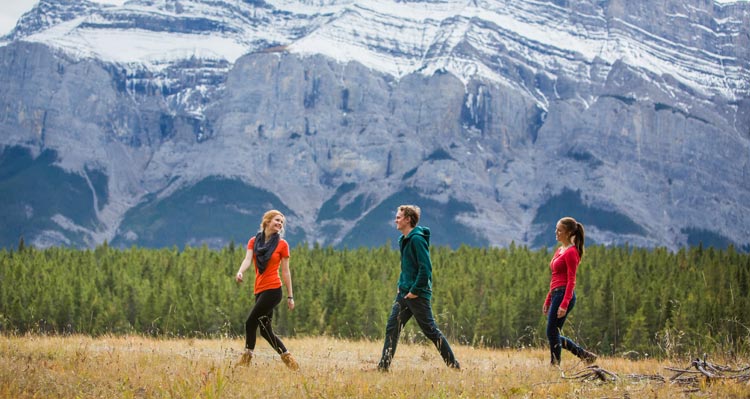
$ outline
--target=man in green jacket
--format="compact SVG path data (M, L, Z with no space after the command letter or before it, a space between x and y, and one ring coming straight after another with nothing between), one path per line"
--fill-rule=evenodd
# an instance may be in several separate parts
M420 208L414 205L403 205L398 208L395 220L396 227L402 234L398 241L401 255L401 271L398 284L398 292L393 305L391 314L387 322L384 346L381 359L378 365L378 371L388 371L395 353L400 333L409 319L413 316L426 337L433 342L439 351L445 363L451 368L460 369L459 363L456 359L447 340L436 325L431 308L432 280L432 267L429 250L430 232L429 228L417 225L420 217Z

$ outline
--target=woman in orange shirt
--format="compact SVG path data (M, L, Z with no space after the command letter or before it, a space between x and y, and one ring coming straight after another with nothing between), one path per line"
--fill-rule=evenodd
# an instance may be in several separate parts
M262 337L280 354L283 361L290 369L295 370L299 368L298 364L272 329L273 310L282 300L282 277L287 290L287 305L290 311L294 309L292 282L289 261L290 252L288 243L282 237L284 229L285 218L283 214L276 210L270 210L263 215L259 233L249 240L245 257L236 276L236 281L241 284L244 279L243 273L253 264L255 268L255 283L254 287L255 303L245 323L246 331L245 351L239 361L239 365L247 365L251 362L256 342L256 330L260 327ZM278 272L281 271L281 279Z

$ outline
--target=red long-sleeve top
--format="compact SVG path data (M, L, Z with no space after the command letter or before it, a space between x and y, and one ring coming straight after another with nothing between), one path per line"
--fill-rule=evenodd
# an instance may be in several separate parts
M580 257L577 249L574 245L563 251L561 247L556 250L550 263L550 268L552 273L551 277L550 288L545 301L545 308L551 306L551 296L552 290L561 287L565 287L565 293L560 307L566 310L573 295L576 283L576 274L578 266L580 262Z

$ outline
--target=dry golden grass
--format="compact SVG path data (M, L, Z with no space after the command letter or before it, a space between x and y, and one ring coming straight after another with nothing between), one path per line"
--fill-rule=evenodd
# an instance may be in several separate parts
M585 365L564 352L562 370L549 366L546 349L494 350L455 346L454 351L464 367L460 373L443 366L435 347L418 344L400 344L390 373L373 372L383 343L344 341L325 337L293 339L284 340L301 365L299 372L289 371L265 341L259 340L255 358L249 367L236 366L244 342L239 339L179 339L167 340L138 337L92 337L0 336L0 396L14 398L388 398L553 398L750 397L750 385L735 381L701 384L697 392L686 393L683 386L631 378L629 374L672 376L667 366L686 367L675 362L651 360L632 361L618 358L602 358L597 364L621 377L617 382L607 383L562 378L585 369Z

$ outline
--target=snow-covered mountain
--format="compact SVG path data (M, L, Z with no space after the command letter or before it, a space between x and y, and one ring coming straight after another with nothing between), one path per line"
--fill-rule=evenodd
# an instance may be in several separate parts
M498 55L507 55L524 64L534 73L563 74L587 81L593 72L604 76L618 60L656 76L670 75L681 83L706 93L723 95L733 100L750 90L745 64L749 51L747 5L740 2L723 5L702 1L653 4L642 2L594 1L395 1L189 1L128 1L122 7L77 0L42 0L35 9L25 15L6 40L20 40L43 43L61 49L74 56L133 66L157 73L175 62L196 58L231 64L244 54L278 48L297 54L312 55L321 54L343 63L356 61L372 69L398 78L417 72L429 75L438 70L448 71L466 81L479 78L513 85L518 82L504 74L506 67ZM541 102L548 101L539 92Z
M76 0L43 0L1 41L0 90L0 144L6 147L3 169L26 170L8 160L24 159L26 169L50 149L56 154L46 168L59 168L72 176L83 176L95 206L90 222L75 221L66 205L50 215L33 211L32 200L19 198L16 204L28 218L52 220L26 234L41 245L58 244L93 245L106 239L126 244L163 245L204 242L220 245L236 235L222 233L220 226L198 233L209 221L186 216L203 205L220 203L227 198L203 187L229 186L292 213L290 230L298 240L345 245L377 245L393 235L390 213L398 201L424 202L426 222L444 225L443 243L551 245L548 232L562 214L580 215L595 242L675 247L698 242L750 245L750 178L750 6L747 2L584 0L526 1L374 1L246 1L130 0L120 7ZM238 198L220 206L228 220L256 219L263 206L251 210ZM186 218L197 224L167 241L143 238L165 236L154 229ZM191 203L182 215L162 209L172 202ZM12 245L22 226L5 234ZM24 158L21 147L32 151Z

